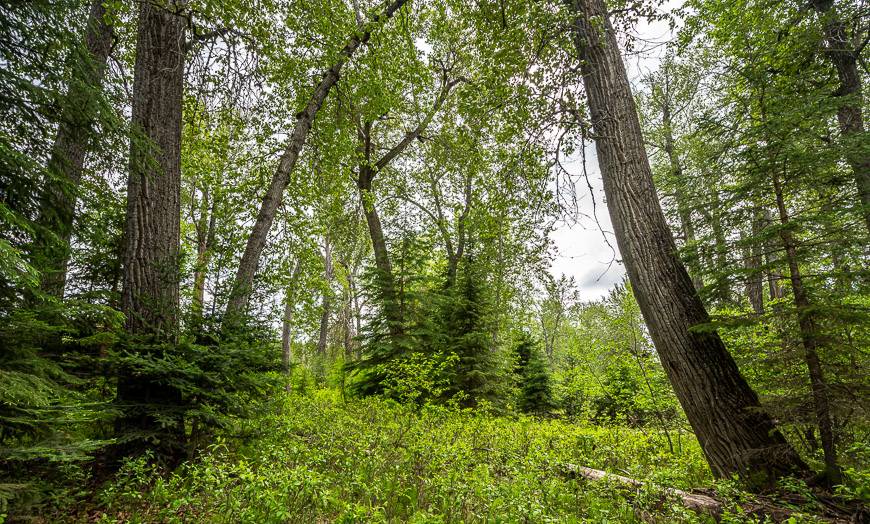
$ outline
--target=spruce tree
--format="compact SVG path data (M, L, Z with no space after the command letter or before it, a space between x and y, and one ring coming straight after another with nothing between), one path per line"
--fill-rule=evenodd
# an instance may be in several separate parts
M550 373L536 340L531 337L528 333L522 332L514 349L514 356L515 360L514 371L519 383L519 391L517 406L523 413L542 415L549 413L554 408Z
M483 277L480 266L469 255L462 265L458 281L446 291L442 317L442 328L445 344L443 350L447 355L455 354L457 358L448 392L452 395L461 397L460 404L466 407L475 407L483 400L495 400L497 375L496 354L493 345L489 302L482 285Z

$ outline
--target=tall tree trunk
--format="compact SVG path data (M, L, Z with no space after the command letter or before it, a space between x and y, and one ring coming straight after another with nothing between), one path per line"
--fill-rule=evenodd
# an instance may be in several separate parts
M363 161L358 167L357 184L373 248L378 275L379 285L385 307L385 315L387 319L391 336L397 336L403 333L403 319L402 306L399 302L401 294L397 290L382 225L375 205L376 201L372 184L375 176L406 150L426 129L449 96L452 89L461 81L460 79L448 80L448 72L444 71L441 89L431 109L414 128L406 132L402 139L377 160L373 161L372 122L363 122L359 127L359 142L358 149Z
M309 99L305 107L297 116L297 121L286 148L264 197L255 223L246 245L231 291L225 316L232 322L241 315L248 302L255 273L266 244L267 237L291 175L314 121L316 115L331 89L337 83L342 68L358 49L369 41L373 31L393 16L408 0L392 0L380 14L374 16L359 33L352 36L341 51L337 60L325 73Z
M603 0L566 0L576 15L573 31L580 59L596 140L596 146L609 212L618 244L637 299L664 367L714 474L719 478L737 474L756 484L765 483L780 475L806 471L806 466L775 426L772 419L762 411L757 396L744 379L717 333L708 329L694 329L709 323L709 317L682 262L657 197L630 86Z
M186 18L182 13L186 5L183 0L177 0L159 7L149 2L139 3L139 11L132 107L130 169L127 191L126 240L122 302L128 333L134 337L133 348L141 352L160 351L159 344L152 350L149 346L173 341L178 327L180 214L180 158L182 99L184 75ZM174 411L181 402L181 392L176 388L153 381L153 377L123 369L118 380L118 398L126 413L118 423L119 429L130 432L139 440L130 444L130 451L139 451L149 436L158 439L161 455L170 460L180 459L185 435L183 418Z
M790 228L790 219L784 201L782 186L778 174L774 171L772 178L781 225L779 234L785 249L793 295L793 301L797 311L799 328L804 352L804 359L808 369L815 413L821 437L825 466L824 476L832 484L841 483L842 477L837 461L834 435L827 384L825 380L818 351L823 347L815 314L812 309L812 305L804 285L798 262L796 242Z
M849 145L846 159L852 169L858 192L859 202L863 209L861 213L870 232L870 155L866 146L865 130L862 109L863 99L861 75L858 66L858 53L847 32L847 25L834 7L834 0L812 0L811 5L818 13L826 41L825 54L837 71L839 86L836 95L841 101L836 112L841 133L845 139L856 142Z
M765 256L765 264L767 268L768 295L770 301L782 299L785 295L781 284L783 277L780 271L777 267L777 249L770 240L766 238L763 243ZM771 213L766 206L761 212L758 219L759 227L760 232L771 226L773 221Z
M400 336L403 331L403 323L395 279L381 222L375 204L375 198L372 188L372 176L371 169L363 164L359 169L357 185L362 203L375 258L375 265L378 271L377 280L379 289L384 305L384 313L389 324L390 336Z
M301 268L301 259L297 259L291 273L291 280L286 292L284 313L282 324L282 361L284 372L289 375L291 361L293 314L295 310L295 301L297 284Z
M673 136L672 121L670 103L667 99L662 105L662 121L665 133L664 140L664 150L668 157L675 186L675 199L681 228L685 242L685 248L689 255L687 263L695 290L700 290L703 286L699 265L700 258L697 250L694 223L691 216L691 210L685 193L683 169L677 153Z
M42 271L41 290L52 296L62 299L65 289L78 186L81 180L85 157L91 143L97 108L95 92L101 89L113 40L113 28L106 22L106 10L102 0L93 0L90 7L82 49L73 52L73 76L64 101L61 119L48 164L49 179L43 192L38 223L45 230L37 239L34 248L34 261Z
M329 237L326 235L325 240L323 261L324 259L324 274L326 285L322 299L322 306L317 351L319 355L325 355L328 338L329 322L332 308L331 301L331 285L333 277L333 271L332 248Z
M342 310L343 332L343 340L344 354L346 358L350 358L353 353L353 339L355 335L354 329L352 303L352 299L348 289L348 293L344 300Z

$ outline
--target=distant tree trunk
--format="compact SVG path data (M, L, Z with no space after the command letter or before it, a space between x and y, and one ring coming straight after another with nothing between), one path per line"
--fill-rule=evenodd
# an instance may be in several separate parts
M376 201L372 184L376 175L388 166L414 142L428 126L449 96L451 91L461 80L448 80L448 72L444 71L440 93L436 98L432 108L414 128L406 132L402 139L375 162L373 157L372 130L372 122L362 122L359 126L359 141L358 150L363 160L357 168L357 184L372 243L380 288L385 308L385 315L389 324L391 337L403 334L403 308L399 301L401 294L397 290L382 225L375 205Z
M784 291L781 284L783 277L776 265L778 258L776 254L778 249L769 239L765 239L763 243L765 255L765 264L768 268L767 272L768 290L769 301L778 300L784 298ZM760 232L771 226L773 221L771 213L766 206L762 211L758 219L759 229Z
M343 342L345 357L351 357L353 353L353 340L354 336L351 298L349 295L345 297L345 301L342 309L343 331Z
M292 337L293 315L295 308L296 289L301 267L301 259L297 259L291 273L290 283L286 291L285 306L282 324L282 361L284 372L289 375L292 353Z
M134 337L132 349L142 351L159 351L159 349L143 349L154 343L172 342L177 332L179 289L178 264L180 233L180 158L182 99L184 77L186 17L182 14L187 4L180 0L159 7L149 2L140 2L132 106L130 169L127 191L126 240L122 302L128 332ZM118 422L119 429L136 435L139 440L148 435L158 439L161 455L172 461L180 458L185 437L183 418L174 411L181 402L181 392L174 387L154 382L150 376L137 374L123 369L118 380L118 402L124 406L124 415ZM142 440L128 444L131 452L140 451L144 444ZM156 404L163 411L159 420L154 414Z
M675 201L687 252L689 253L687 264L695 289L700 290L703 286L703 280L700 273L699 262L700 258L697 250L694 223L691 216L691 210L685 194L683 169L677 153L673 136L671 109L669 101L665 100L662 106L662 122L665 133L664 140L664 150L668 157L672 175L675 185Z
M266 243L267 237L291 175L314 121L316 115L331 89L337 83L342 68L358 49L369 41L372 32L384 22L392 17L408 0L392 0L380 14L376 15L359 33L352 36L340 52L337 60L324 74L322 79L312 94L303 110L298 114L295 127L262 202L255 224L249 237L231 290L226 312L226 317L232 322L242 314L251 294L254 276Z
M328 234L325 238L324 250L324 254L323 258L325 267L324 274L326 285L322 299L322 309L320 322L319 337L317 351L319 355L325 355L327 346L330 315L331 315L331 285L333 278L333 271L332 248Z
M815 413L821 437L825 466L824 476L832 484L840 483L843 478L837 462L835 440L828 396L828 386L825 380L818 351L823 347L816 317L804 285L798 262L796 242L790 228L790 219L785 205L782 187L778 174L773 171L772 178L781 225L779 232L786 254L794 303L797 311L799 328L804 349L804 358L808 369Z
M806 466L761 408L757 396L740 374L735 363L716 332L708 329L694 329L709 324L709 318L681 261L657 197L630 86L603 0L566 0L576 16L573 29L586 89L607 202L616 238L637 299L664 367L715 476L726 478L735 473L759 486L780 475L806 471Z
M38 222L45 231L38 236L34 249L34 261L42 271L41 290L52 296L62 299L66 283L77 191L81 178L86 154L91 145L94 121L97 115L96 91L101 89L113 40L113 29L106 21L106 10L102 0L93 0L91 4L84 37L84 48L73 52L72 62L73 74L64 102L60 122L47 168L50 176L45 183Z
M721 204L718 193L719 192L713 191L714 200L713 205L714 207L711 213L711 225L714 235L714 240L716 248L716 264L719 271L726 271L729 265L727 255L729 248L727 244L724 227L722 223ZM727 304L732 301L730 285L727 279L717 283L717 294L721 304Z
M356 284L356 276L354 271L349 274L348 284L351 297L352 317L354 324L354 333L358 336L361 332L361 328L362 306L359 299L359 293ZM355 355L358 359L360 356L360 344L354 344Z
M841 100L837 113L840 130L844 138L857 141L864 139L864 147L858 142L850 145L846 159L852 169L858 192L859 202L863 206L862 214L869 232L870 230L870 158L866 144L862 107L863 103L862 80L858 65L859 55L847 32L847 24L839 15L834 7L834 0L812 0L811 5L818 12L826 43L825 54L836 69L840 85L835 95Z
M764 314L763 286L762 259L760 244L760 239L758 239L759 227L757 217L753 215L751 226L751 234L749 239L744 241L748 244L744 251L744 265L746 273L746 279L745 290L747 298L755 314L760 315Z
M433 177L430 181L436 213L432 217L442 235L447 256L447 287L453 287L457 280L458 266L464 255L467 238L467 232L466 222L473 203L473 175L469 173L465 175L463 192L464 202L462 211L457 218L456 231L457 240L455 247L448 228L448 220L445 215L441 201L441 196L438 177Z
M385 315L388 322L391 336L399 336L403 333L401 309L394 276L387 246L380 219L375 204L375 198L372 188L372 181L373 175L369 166L361 165L359 169L357 183L372 244L376 267L378 272L377 281L383 302Z
M196 226L197 246L197 256L194 271L194 291L192 300L191 309L194 324L198 326L202 324L204 298L206 278L211 258L215 238L217 198L209 200L210 192L206 186L203 190L203 200L199 220Z
M337 263L343 268L346 284L342 289L341 307L339 316L342 327L341 332L345 358L351 358L354 352L354 339L355 335L354 312L354 280L353 271L351 265L348 261L352 256L348 255L346 260L344 257Z
M721 277L722 273L725 272L729 265L727 256L728 248L727 241L722 223L721 208L721 203L718 191L714 189L710 193L712 201L710 205L711 209L707 210L702 210L702 214L709 224L713 234L713 252L708 260L711 268L716 268L720 273L720 277L716 278L714 298L721 304L727 304L731 302L731 292L729 282Z

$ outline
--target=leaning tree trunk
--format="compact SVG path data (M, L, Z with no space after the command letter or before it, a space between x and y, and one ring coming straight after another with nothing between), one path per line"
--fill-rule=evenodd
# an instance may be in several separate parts
M267 240L267 237L293 170L312 126L316 115L333 86L337 83L342 68L358 49L370 39L372 32L384 22L392 17L408 0L394 0L379 14L374 16L370 22L363 27L359 34L353 35L338 55L338 59L325 73L309 99L305 107L298 115L295 127L264 197L255 223L246 245L231 291L226 311L226 316L232 324L243 312L251 295L254 276Z
M615 236L637 299L664 367L714 474L719 478L737 474L758 485L784 474L806 471L806 466L775 426L773 420L761 410L758 397L745 381L717 333L708 327L709 317L678 254L658 200L629 83L603 0L567 0L576 17L573 29L581 64L596 141L596 148Z
M98 108L96 92L101 89L113 40L113 29L106 21L106 9L102 0L93 0L89 11L83 49L73 51L73 76L63 103L61 119L48 163L49 178L43 192L38 223L44 230L37 238L34 248L34 261L42 272L41 289L52 296L62 299L66 283L77 191L81 178L86 154L91 144L94 122Z
M382 225L375 205L376 201L372 185L375 177L410 146L424 132L449 96L453 88L462 80L458 79L449 80L445 71L440 91L431 109L414 128L406 132L401 140L380 157L377 161L373 161L372 122L366 122L360 125L358 151L363 161L358 167L357 178L357 185L372 244L378 276L378 283L385 308L385 316L389 324L389 332L392 337L400 336L403 332L403 313L399 301L401 294L396 288L396 281L393 273Z
M126 317L126 328L132 339L131 350L145 358L160 358L160 344L173 342L178 326L179 281L178 268L180 233L180 157L182 100L184 73L186 18L181 13L185 6L184 0L176 0L161 8L149 2L140 2L133 90L130 161L127 199L122 307ZM152 376L122 368L118 381L118 400L125 414L118 422L118 429L135 436L136 440L126 445L125 452L139 452L146 438L158 438L160 455L172 462L180 458L184 441L184 424L181 416L174 413L182 399L178 389L154 381Z
M785 205L782 186L778 174L774 172L772 178L781 225L779 234L782 241L789 270L794 303L797 312L799 329L804 350L804 359L808 369L814 410L821 437L825 467L824 476L831 485L841 483L842 475L837 462L835 442L827 384L824 377L819 352L823 346L815 313L804 285L797 258L797 247L795 239L790 228L790 218Z

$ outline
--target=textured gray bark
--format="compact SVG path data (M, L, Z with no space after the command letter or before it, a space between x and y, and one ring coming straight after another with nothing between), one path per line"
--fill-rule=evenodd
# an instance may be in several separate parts
M95 92L101 89L104 80L107 62L113 39L113 29L106 21L106 11L102 0L93 0L90 9L82 48L72 54L73 74L63 105L63 110L48 165L50 177L46 182L42 198L38 222L46 232L37 238L34 248L34 259L37 266L42 272L41 289L48 294L62 299L66 284L77 192L81 180L85 157L93 139L93 127L97 111Z
M264 197L255 223L246 245L235 279L227 306L226 317L232 321L243 313L251 294L251 288L256 271L277 211L293 170L313 124L316 115L333 86L337 83L342 68L359 48L369 41L372 31L391 18L408 0L392 0L380 14L375 16L359 33L352 36L339 54L338 60L327 70L302 111L298 115L295 127Z
M608 208L617 242L641 310L669 379L715 475L726 478L735 473L759 485L782 474L805 472L806 466L777 429L769 416L762 411L757 396L744 379L717 333L709 329L695 329L709 323L709 317L678 254L655 190L634 102L614 31L609 21L603 0L566 0L576 16L573 30L581 64L596 140L596 148L603 179Z
M181 114L184 71L184 51L185 19L166 9L181 9L177 4L164 9L143 1L140 5L137 49L134 76L131 129L134 134L131 143L125 234L124 277L122 305L127 317L127 328L134 334L172 334L176 330L179 291L178 268L180 233L180 177Z
M140 3L134 72L129 177L128 181L122 302L128 333L133 336L132 350L139 352L160 351L149 347L149 343L172 343L177 332L179 288L178 265L180 234L180 158L183 84L184 80L186 19L182 14L185 7L184 0L176 0L162 7L146 2ZM149 376L122 369L118 378L118 402L123 406L124 416L115 423L120 431L135 435L135 440L121 444L124 453L136 453L149 446L147 436L155 437L159 454L172 464L183 458L185 437L184 421L173 409L181 403L181 392L174 387L153 382ZM155 409L161 412L160 421L154 414Z

